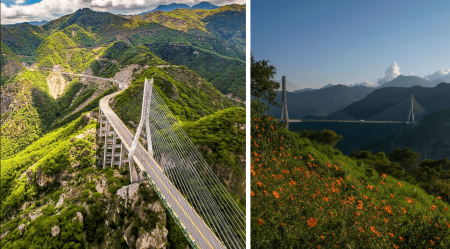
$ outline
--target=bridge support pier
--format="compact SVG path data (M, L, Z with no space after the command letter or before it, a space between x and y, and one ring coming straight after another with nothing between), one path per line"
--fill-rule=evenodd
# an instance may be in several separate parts
M138 183L146 180L146 178L136 169L134 161L128 157L129 152L123 143L120 139L118 135L112 128L101 109L99 112L98 121L100 123L100 127L98 132L99 136L99 139L104 139L103 157L102 164L101 164L103 168L109 167L113 167L117 166L120 168L124 167L126 163L129 163L130 171L130 177L131 183Z

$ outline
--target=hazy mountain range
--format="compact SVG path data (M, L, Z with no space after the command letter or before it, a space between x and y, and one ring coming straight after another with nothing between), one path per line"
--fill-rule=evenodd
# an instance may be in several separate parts
M300 115L306 116L307 115L316 115L325 116L334 112L340 110L353 103L362 99L375 89L362 86L349 87L342 85L336 85L325 88L319 89L314 91L294 92L287 92L288 111L291 118L295 119ZM281 107L272 106L266 114L273 115L277 118L279 118L281 114ZM282 100L282 92L278 90L276 100L281 106Z
M383 84L377 87L370 87L371 88L375 88L375 89L379 88L390 87L409 87L416 86L429 87L433 87L440 83L444 83L444 80L440 79L428 80L417 76L411 75L405 76L407 75L399 75L394 79ZM297 92L314 91L321 89L328 88L337 85L344 85L348 87L360 86L358 85L333 84L330 83L318 89L310 88L306 88L298 90L293 90L293 92ZM369 87L370 86L363 86L365 87Z
M152 12L157 11L162 11L166 12L171 11L177 9L205 9L210 10L215 9L220 7L205 1L204 1L197 4L192 6L192 7L186 4L182 4L174 3L167 5L160 5L156 8L152 10L144 12L138 15L143 15L143 14Z

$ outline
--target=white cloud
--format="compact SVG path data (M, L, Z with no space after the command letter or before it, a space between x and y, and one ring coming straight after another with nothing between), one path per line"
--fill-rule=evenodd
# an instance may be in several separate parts
M441 69L430 75L424 76L425 79L431 80L440 79L444 81L445 82L450 82L450 69Z
M365 82L355 83L341 83L337 82L333 83L329 83L329 84L321 88L326 88L337 85L342 85L350 87L359 86L373 87L377 87L380 86L376 83L374 83L367 81L363 81Z
M383 77L379 78L377 82L380 85L386 82L390 81L394 79L402 73L398 70L400 69L398 65L395 62L387 68Z
M415 74L411 72L411 73L407 75L409 76L415 76Z
M364 81L364 82L359 83L355 83L351 86L360 86L373 87L377 87L380 85L377 83L373 83L368 81Z
M106 11L114 13L138 14L155 8L161 4L169 4L174 2L187 4L191 6L202 1L203 0L180 0L176 1L164 0L68 0L55 2L54 0L43 0L37 3L28 5L20 5L25 1L21 0L16 0L16 2L8 7L5 3L0 3L1 11L1 24L10 24L34 21L48 20L52 20L65 15L70 14L81 8L90 8L96 11ZM244 4L246 0L209 0L210 3L220 6L235 3L240 4Z

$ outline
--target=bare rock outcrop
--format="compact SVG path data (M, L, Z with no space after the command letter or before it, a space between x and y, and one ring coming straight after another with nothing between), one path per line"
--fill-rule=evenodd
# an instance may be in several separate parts
M42 187L48 185L46 184L51 184L55 179L55 177L54 176L50 176L43 173L42 168L39 167L36 171L36 180L39 186Z
M20 233L20 235L23 235L23 233L25 229L25 224L20 224L18 227L18 229Z
M164 226L161 230L158 226L156 228L149 233L146 231L142 232L136 242L136 247L137 249L158 248L166 248L168 231Z
M81 223L83 223L83 215L79 212L77 212L75 217L72 219L73 221L76 220L80 222Z
M56 99L57 98L61 96L64 92L69 84L69 83L68 79L63 76L60 72L58 72L52 71L47 78L47 84L49 88L49 92L52 97Z
M58 235L59 235L60 231L59 227L56 225L52 227L51 230L51 235L54 237Z
M64 194L61 194L59 199L55 207L58 208L58 207L63 205L65 197L67 196L63 193Z
M117 191L117 195L121 196L122 198L126 200L133 197L136 192L138 191L139 187L139 183L135 183L121 188Z

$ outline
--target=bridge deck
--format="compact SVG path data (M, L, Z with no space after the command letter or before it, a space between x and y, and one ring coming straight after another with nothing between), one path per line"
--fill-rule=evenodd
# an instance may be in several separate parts
M290 124L291 123L300 122L331 122L350 123L380 123L403 124L413 124L411 123L417 124L417 122L396 121L383 121L357 120L323 120L305 119L289 119ZM286 119L275 119L278 121L286 121Z
M171 182L163 172L162 169L154 159L150 156L145 148L139 143L138 144L133 158L141 170L145 171L151 178L161 194L163 195L165 200L171 207L173 211L194 240L197 245L201 248L225 248L225 247L191 206ZM117 133L127 150L130 150L133 139L133 135L109 106L108 102L113 97L122 91L118 91L101 99L100 103L100 107L111 125Z

